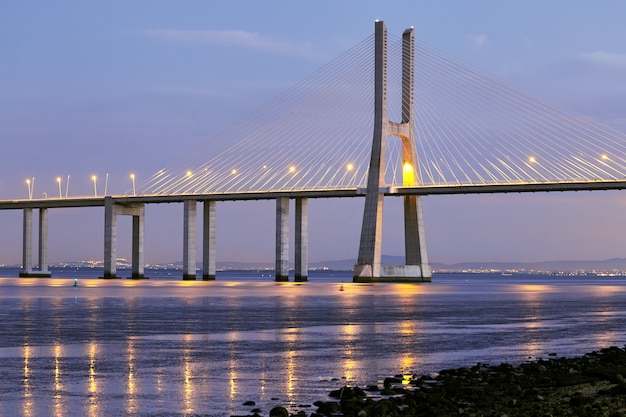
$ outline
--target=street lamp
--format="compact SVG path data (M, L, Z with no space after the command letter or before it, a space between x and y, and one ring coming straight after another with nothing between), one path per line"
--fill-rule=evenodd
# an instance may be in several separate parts
M130 174L130 176L132 184L133 196L136 196L135 176L135 174Z
M105 196L107 195L108 185L109 173L106 173L105 180L104 194Z
M68 174L66 183L65 198L69 197L68 196L69 190L70 174L69 176Z
M32 199L32 186L35 184L31 184L31 179L28 179L27 177L26 181L28 193L28 198L31 199ZM34 178L33 179L34 181Z
M94 188L94 197L97 197L97 189L96 185L97 177L96 175L93 175L91 178L93 182Z
M59 196L60 200L62 198L62 194L61 181L62 183L61 177L57 177L56 180L58 184Z

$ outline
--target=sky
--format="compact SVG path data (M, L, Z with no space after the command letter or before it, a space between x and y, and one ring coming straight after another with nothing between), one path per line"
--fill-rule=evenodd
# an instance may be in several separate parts
M411 25L418 39L502 80L517 89L569 112L592 118L626 133L626 4L620 1L532 0L522 2L445 0L435 2L418 0L214 1L109 0L105 2L4 0L0 6L0 199L28 198L26 178L35 178L32 194L36 197L59 195L57 177L62 178L62 194L87 195L93 193L95 174L97 193L103 193L106 175L108 194L123 193L131 187L130 173L139 181L207 140L372 34L375 19L384 20L390 32L398 36ZM508 194L469 196L430 196L423 199L428 254L431 262L586 260L626 257L626 191L537 194ZM274 252L274 202L226 202L217 204L217 261L273 262ZM310 261L349 259L357 257L363 199L323 200L309 201ZM103 258L104 209L100 208L51 210L49 214L50 262ZM182 260L182 204L147 206L145 258L149 264ZM22 213L18 211L0 211L0 264L21 263ZM401 199L385 199L383 253L403 255ZM131 218L121 217L118 228L118 256L130 258Z

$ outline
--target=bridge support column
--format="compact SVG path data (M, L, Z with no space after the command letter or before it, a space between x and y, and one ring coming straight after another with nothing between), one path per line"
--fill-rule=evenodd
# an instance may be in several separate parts
M22 265L22 269L20 272L20 277L25 277L30 276L30 273L32 273L32 208L24 208L23 213L23 242Z
M131 278L136 279L141 279L145 278L144 273L144 250L145 206L143 205L137 208L138 214L132 214L132 273Z
M25 208L23 214L23 241L22 268L18 275L21 277L50 277L51 275L48 269L48 259L47 255L48 245L48 215L47 208L40 208L39 210L38 261L39 259L38 270L33 270L32 234L33 212L33 208Z
M276 260L275 279L277 282L288 281L289 271L289 198L285 198L281 197L276 199Z
M105 199L105 216L104 247L104 271L102 279L113 279L117 278L117 215L128 215L132 216L132 241L131 278L136 279L144 279L144 228L145 208L144 204L116 204L109 195Z
M183 246L183 280L196 280L196 224L197 202L195 201L185 200L184 205Z
M116 279L116 268L117 254L116 250L117 236L117 215L113 201L111 197L105 197L105 221L104 244L104 264L103 279Z
M50 276L48 269L48 208L40 208L39 211L39 246L38 244L39 251L38 255L39 263L39 276L43 275Z
M295 216L295 255L294 259L295 263L295 281L300 282L308 281L308 198L297 198L295 204L296 209Z
M206 200L203 205L203 280L207 281L211 280L215 280L216 276L216 202L211 200Z

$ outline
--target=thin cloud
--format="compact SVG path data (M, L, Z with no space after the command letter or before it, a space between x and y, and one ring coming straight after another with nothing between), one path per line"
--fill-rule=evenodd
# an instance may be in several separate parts
M243 48L263 52L267 52L282 55L300 57L310 59L318 59L321 55L314 44L307 42L296 42L279 39L274 39L257 33L238 30L189 30L159 29L157 30L148 30L143 33L147 36L162 40L179 42L205 44L232 47Z
M598 51L590 53L582 54L582 60L593 65L595 65L607 68L626 69L626 54L619 54L602 51Z

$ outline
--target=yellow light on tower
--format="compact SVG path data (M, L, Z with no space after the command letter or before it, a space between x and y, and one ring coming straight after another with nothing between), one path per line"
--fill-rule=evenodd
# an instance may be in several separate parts
M193 175L191 170L187 170L189 171L186 171L186 175L187 177L191 177Z
M609 158L606 154L602 154L604 155L601 155L601 159L604 160L608 160Z
M346 166L347 171L350 171L354 169L354 165L352 163L348 163Z
M529 162L532 163L536 163L536 158L534 156L530 156L532 157L529 157Z
M296 167L292 165L291 167L290 165L289 171L290 173L294 173L296 171Z
M231 173L232 175L236 175L237 174L237 170L236 169L232 169Z
M409 162L405 162L403 165L403 185L406 186L414 186L415 184L415 176L413 167Z

